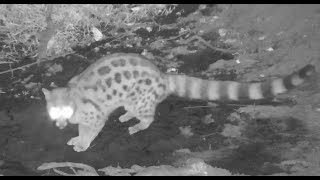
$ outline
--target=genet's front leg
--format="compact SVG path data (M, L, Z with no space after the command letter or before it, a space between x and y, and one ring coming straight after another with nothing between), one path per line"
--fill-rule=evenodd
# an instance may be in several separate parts
M102 123L101 121L101 123L93 125L89 125L79 124L78 127L79 132L79 136L72 138L66 143L69 145L73 145L74 147L73 146L74 151L79 152L84 151L88 149L91 143L96 137L99 133L103 127L105 123L104 122Z
M135 117L132 113L128 111L129 112L127 112L123 115L119 117L119 121L121 122L125 122Z

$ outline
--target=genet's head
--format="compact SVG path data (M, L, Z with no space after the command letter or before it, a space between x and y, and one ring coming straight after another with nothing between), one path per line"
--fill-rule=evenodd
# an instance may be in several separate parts
M70 97L69 91L68 88L56 88L51 91L44 88L42 88L42 92L44 93L47 104L46 107L47 107L47 111L51 119L51 120L56 121L56 126L57 126L61 129L62 129L66 126L69 119L73 116L75 109L75 105L73 101Z

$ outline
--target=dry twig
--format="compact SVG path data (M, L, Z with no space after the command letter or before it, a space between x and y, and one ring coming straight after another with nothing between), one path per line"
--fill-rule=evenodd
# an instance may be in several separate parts
M186 40L184 40L180 43L183 44L187 44L194 40L197 40L201 42L210 48L216 51L219 51L224 53L228 53L232 54L236 52L233 50L224 49L220 48L214 47L209 43L204 40L204 39L197 35L195 35L191 37Z
M80 163L64 162L58 163L54 162L50 162L52 163L44 163L36 169L39 170L43 170L54 169L54 171L58 174L66 176L99 176L95 169L92 167L85 164ZM68 174L63 172L56 169L54 168L59 168L62 167L69 167L75 173L73 174ZM74 170L74 168L83 169L78 171Z
M9 72L13 73L13 71L25 69L23 68L27 68L33 65L37 64L41 62L48 61L50 61L57 58L58 57L62 57L73 53L65 53L65 54L58 56L53 56L49 58L45 59L42 59L36 62L35 62L28 64L15 68L0 72L0 76L2 74L9 73Z

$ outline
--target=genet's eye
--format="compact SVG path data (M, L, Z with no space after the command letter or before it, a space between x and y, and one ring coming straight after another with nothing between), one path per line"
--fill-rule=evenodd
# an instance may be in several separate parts
M67 107L63 107L61 111L61 113L63 117L68 119L71 118L72 114L73 116L73 108L68 106Z
M49 111L49 115L51 118L52 119L58 119L61 115L61 110L59 108L55 107L51 107Z

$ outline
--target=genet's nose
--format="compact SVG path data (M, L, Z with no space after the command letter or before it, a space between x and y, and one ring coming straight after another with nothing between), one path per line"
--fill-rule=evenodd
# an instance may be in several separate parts
M61 120L63 121L56 121L56 126L60 129L64 129L67 125L67 121L65 120Z

